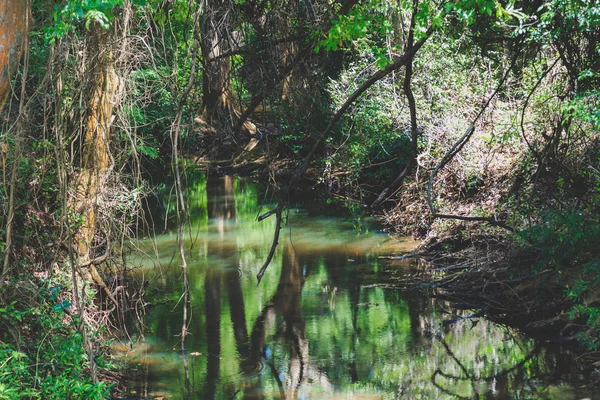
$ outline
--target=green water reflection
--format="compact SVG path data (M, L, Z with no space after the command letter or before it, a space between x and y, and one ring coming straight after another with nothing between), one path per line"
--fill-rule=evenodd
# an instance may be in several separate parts
M182 285L176 230L168 231L154 240L141 241L136 262L162 302L150 310L146 318L148 333L125 354L133 366L128 389L130 394L150 398L195 399L199 398L236 399L298 398L302 399L373 398L439 399L450 398L577 398L585 394L564 381L568 372L561 371L561 353L537 346L534 341L482 319L465 318L446 325L442 322L457 317L449 304L407 290L387 288L389 282L398 282L422 272L423 267L406 261L384 259L382 255L409 251L415 244L409 240L392 239L367 228L356 230L354 223L338 218L318 217L297 209L290 213L276 254L260 285L256 285L256 275L268 253L275 223L274 219L256 222L262 196L255 185L232 177L200 177L193 182L187 193L191 217L186 229L188 273L191 287L191 316L185 354L179 352L182 311L181 299ZM172 202L166 194L163 206L168 210Z

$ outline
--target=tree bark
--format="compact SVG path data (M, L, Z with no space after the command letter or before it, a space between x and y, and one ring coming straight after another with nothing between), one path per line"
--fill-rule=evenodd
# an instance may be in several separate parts
M218 1L208 9L202 19L201 26L201 45L203 69L203 81L202 114L209 125L217 125L226 118L233 115L234 110L232 102L233 97L230 76L231 68L229 58L220 56L229 50L226 38L227 33L228 15L224 2Z
M28 33L27 21L27 17L29 13L29 5L27 0L0 0L0 112L2 111L11 88L11 79L18 66Z
M18 167L22 151L22 144L24 136L23 127L25 116L25 100L29 63L29 43L28 32L30 24L29 2L24 0L16 6L19 10L0 9L0 112L1 112L10 88L10 79L19 62L22 50L26 49L23 72L21 80L21 89L19 103L19 110L12 166L11 170L7 220L5 228L6 235L5 240L4 258L0 277L0 286L4 281L5 277L9 273L11 249L13 245L13 231L16 207L15 194L15 187L17 183ZM14 30L5 31L12 21ZM5 7L12 2L4 1L0 6ZM11 14L11 11L18 12L18 14ZM2 165L3 169L6 169L6 165ZM8 49L7 53L3 52ZM14 52L19 54L12 54Z
M112 159L110 153L110 133L119 80L113 65L114 61L109 42L110 32L100 27L96 22L90 29L86 49L87 56L86 75L89 79L89 99L83 135L83 149L81 157L81 169L75 177L73 184L75 190L72 195L70 209L81 218L79 227L74 234L74 245L78 260L78 265L87 264L92 258L92 246L97 227L96 209L100 196L112 168ZM114 303L117 303L99 275L95 265L92 263L83 270L87 278L102 288Z

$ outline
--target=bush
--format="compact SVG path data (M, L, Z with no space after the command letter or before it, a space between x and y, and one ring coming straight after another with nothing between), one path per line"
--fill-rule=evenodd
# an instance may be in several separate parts
M60 301L61 286L50 283L44 283L41 288L29 287L28 291L37 290L40 294L37 299L27 299L33 303L26 305L11 302L0 307L0 325L4 328L0 334L0 399L101 399L109 397L109 386L105 382L93 383L87 370L87 354L84 349L84 341L77 327L77 319L68 317L64 310L71 305L66 301ZM4 288L0 298L23 298L21 293L15 296L15 292L23 289L23 281L16 285L13 293L8 293L11 289ZM100 358L95 361L102 367L104 361Z

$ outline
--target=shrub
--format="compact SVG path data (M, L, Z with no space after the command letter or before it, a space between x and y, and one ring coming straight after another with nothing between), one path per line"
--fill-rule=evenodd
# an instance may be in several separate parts
M0 399L99 399L108 398L110 388L105 382L93 383L87 370L87 357L82 336L77 328L78 319L68 317L64 310L70 306L69 302L60 300L61 286L50 283L43 283L40 289L32 286L28 290L36 290L40 293L37 299L27 299L32 303L27 305L11 302L0 307L0 325L4 328L0 334ZM4 288L0 298L24 298L8 292L12 289ZM15 285L16 290L22 290L23 280L19 285ZM103 359L97 358L96 362L103 367Z

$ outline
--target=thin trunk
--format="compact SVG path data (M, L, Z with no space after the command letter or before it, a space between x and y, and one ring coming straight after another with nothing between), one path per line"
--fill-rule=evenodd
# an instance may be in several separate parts
M408 102L410 115L411 127L411 152L404 169L388 187L382 191L378 197L372 205L372 208L377 207L384 201L398 188L404 179L411 171L416 162L418 150L418 124L416 112L416 103L412 89L412 81L414 54L406 64L404 81L403 86L403 90ZM413 0L413 8L408 36L405 46L405 51L414 46L414 38L415 18L418 11L418 0Z
M289 102L291 101L291 95L294 84L294 76L293 71L289 71L291 72L283 79L282 86L282 93L281 97L282 101ZM282 61L285 65L290 60L294 58L296 52L296 48L295 43L292 42L288 43L284 43L279 45L280 50L282 55Z
M285 13L278 13L276 17L276 30L280 35L291 36L292 32L288 32L291 28L289 24L288 14L297 15L300 19L299 24L306 23L301 16L300 8L297 0L287 2ZM297 49L296 44L293 40L289 42L283 42L278 45L278 64L286 65L292 60L294 59ZM297 84L298 78L294 71L292 71L282 80L281 96L281 100L285 102L291 103L293 98L293 92L294 88Z
M217 125L233 115L234 111L232 89L230 77L231 67L229 57L220 57L223 53L228 51L227 31L228 15L222 2L217 2L206 13L201 23L201 31L202 37L201 44L203 67L203 91L202 114L206 122L211 125Z

